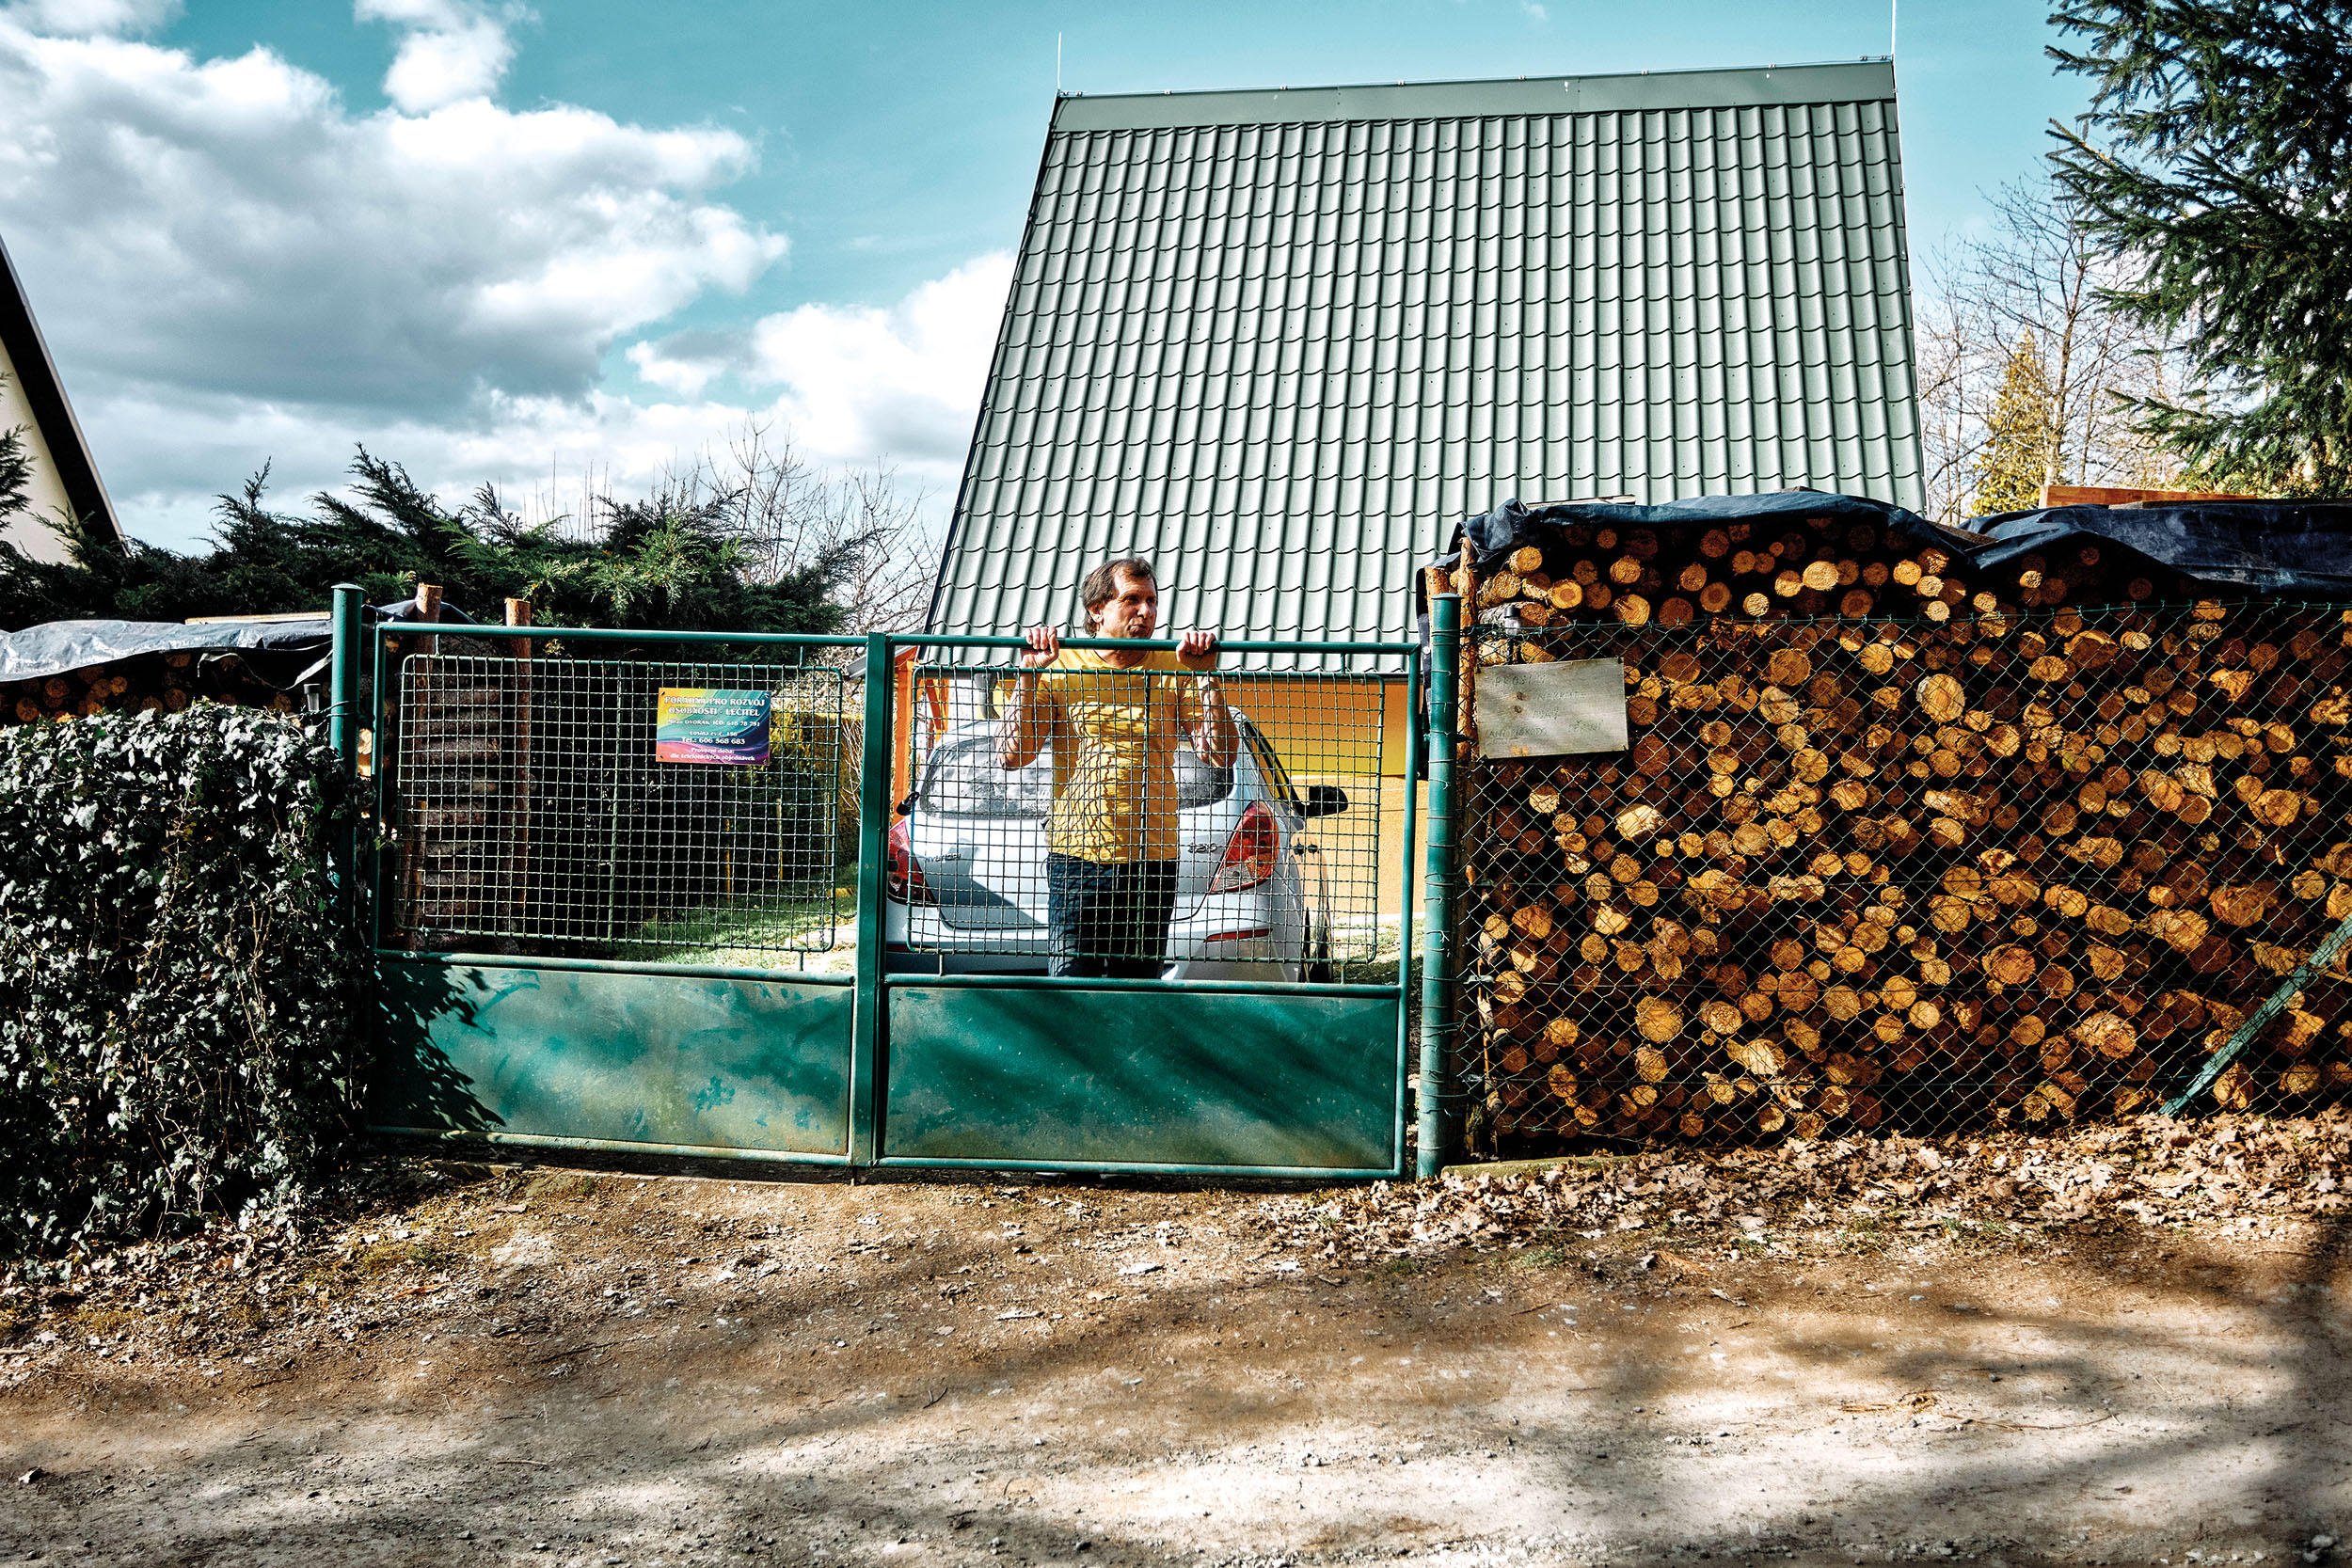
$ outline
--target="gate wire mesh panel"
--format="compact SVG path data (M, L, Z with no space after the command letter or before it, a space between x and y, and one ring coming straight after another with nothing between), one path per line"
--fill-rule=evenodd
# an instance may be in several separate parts
M772 665L508 658L437 654L407 657L400 670L394 822L402 849L392 904L394 942L413 949L484 946L499 952L761 965L774 956L830 950L844 917L843 842L854 843L854 811L845 826L840 805L845 759L839 673ZM681 742L657 736L664 692L714 691L739 743Z
M2151 1109L2176 1092L2352 908L2352 759L2344 683L2352 615L2330 608L2206 602L2192 607L2035 610L1934 621L1804 620L1475 628L1478 663L1613 657L1624 660L1631 749L1600 756L1472 765L1462 935L1470 955L1459 1069L1483 1084L1483 1113L1493 1132L1738 1139L1895 1127L1919 1133L1996 1124L2034 1127ZM2352 1082L2342 969L2321 978L2215 1085L2212 1104L2303 1107Z
M1225 657L1213 678L1184 671L1165 653L1147 668L1121 671L1087 651L1066 650L1059 666L1026 676L1018 665L919 667L915 673L910 790L890 836L888 942L912 958L902 967L1019 971L1128 978L1387 979L1398 953L1395 879L1403 796L1383 782L1404 761L1402 685L1375 668L1335 673L1278 670Z

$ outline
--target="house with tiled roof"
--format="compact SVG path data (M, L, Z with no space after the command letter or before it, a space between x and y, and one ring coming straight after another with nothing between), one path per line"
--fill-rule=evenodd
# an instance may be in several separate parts
M1071 624L1084 571L1105 558L1138 553L1159 563L1168 621L1265 639L1401 638L1409 630L1411 573L1458 520L1501 502L1621 497L1643 502L1811 486L1917 507L1923 492L1893 66L1870 61L1795 67L1243 91L1060 97L1057 103L929 618L938 633L1011 633L1031 623Z
M47 523L67 515L95 521L103 532L121 542L121 528L59 379L20 279L4 244L0 244L0 432L16 431L29 463L23 507L0 517L0 538L36 560L62 559L64 544Z

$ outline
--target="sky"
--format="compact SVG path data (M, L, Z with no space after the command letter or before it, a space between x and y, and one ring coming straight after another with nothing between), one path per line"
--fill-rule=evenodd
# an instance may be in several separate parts
M822 471L886 466L935 523L952 503L1057 84L1083 93L1495 77L1795 63L1895 54L1915 288L1934 250L1983 226L1994 189L2036 175L2049 119L2081 112L2079 83L2050 71L2045 0L1777 3L1773 0L1336 0L946 4L575 0L536 9L507 0L0 0L0 227L119 513L134 536L186 549L210 532L215 498L268 463L278 503L341 485L357 445L396 461L452 501L490 482L528 515L576 511L587 487L629 495L754 430Z

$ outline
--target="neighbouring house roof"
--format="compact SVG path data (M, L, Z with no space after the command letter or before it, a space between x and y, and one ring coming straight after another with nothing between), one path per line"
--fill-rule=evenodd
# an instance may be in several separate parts
M1620 496L1643 502L1807 485L1916 506L1923 500L1893 68L1871 62L1786 68L1057 100L930 612L932 631L1007 634L1028 623L1072 624L1080 577L1104 558L1138 553L1157 562L1169 619L1260 638L1399 637L1406 628L1409 571L1458 520L1503 501Z
M21 513L0 527L0 536L38 559L59 559L63 546L43 522L61 508L86 518L95 518L119 543L124 541L121 527L84 438L4 243L0 243L0 430L22 427L26 429L34 469L30 515Z

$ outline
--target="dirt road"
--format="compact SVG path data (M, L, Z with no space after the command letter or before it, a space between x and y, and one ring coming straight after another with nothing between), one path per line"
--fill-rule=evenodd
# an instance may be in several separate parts
M2300 1562L2331 1560L2352 1466L2340 1235L2331 1221L2052 1231L2018 1242L1856 1240L1829 1228L1741 1246L1625 1232L1443 1259L1332 1266L1273 1245L1261 1195L1152 1191L1086 1180L869 1186L467 1169L304 1251L188 1263L172 1287L95 1283L0 1318L1 1562L151 1564L1314 1563L1361 1560Z

